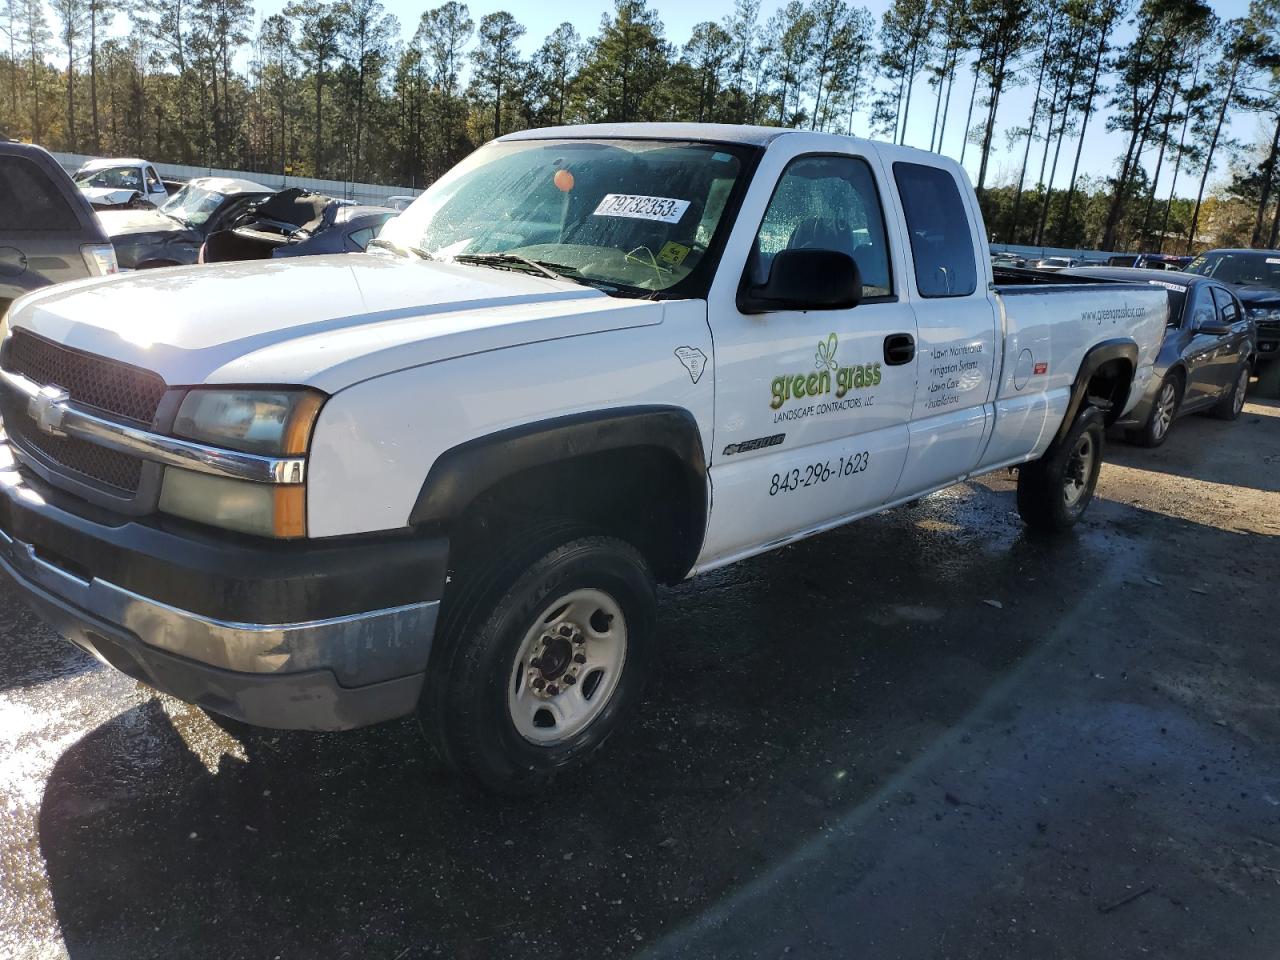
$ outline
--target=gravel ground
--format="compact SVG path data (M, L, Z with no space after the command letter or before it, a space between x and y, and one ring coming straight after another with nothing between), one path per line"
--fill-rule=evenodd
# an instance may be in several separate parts
M0 957L49 958L217 957L221 958L782 957L1275 957L1280 954L1280 631L1275 626L1280 565L1280 402L1262 401L1233 424L1190 417L1157 452L1111 443L1096 502L1075 535L1049 543L1027 536L1015 515L1011 478L998 474L662 593L665 663L641 713L591 769L532 802L493 801L462 792L420 744L409 721L338 735L266 732L216 719L117 675L51 635L2 584L0 589Z

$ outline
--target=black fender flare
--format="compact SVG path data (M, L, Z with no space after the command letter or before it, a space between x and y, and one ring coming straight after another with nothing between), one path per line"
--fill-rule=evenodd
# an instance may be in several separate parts
M705 455L697 422L689 410L676 406L645 405L611 408L558 417L509 428L469 440L443 452L431 466L409 517L410 526L447 521L462 514L475 498L495 484L524 471L583 455L639 448L656 448L674 456L681 463L692 509L690 536L700 551L709 512L709 493Z
M1055 449L1069 431L1086 400L1088 385L1094 374L1106 363L1116 360L1124 360L1129 363L1132 373L1136 374L1139 351L1137 345L1133 340L1125 338L1116 338L1101 341L1086 351L1073 383L1067 410L1049 449Z

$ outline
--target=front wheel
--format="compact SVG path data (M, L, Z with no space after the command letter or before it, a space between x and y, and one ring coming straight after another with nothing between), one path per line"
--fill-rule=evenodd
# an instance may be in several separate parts
M424 729L445 761L457 772L489 792L515 794L531 792L545 785L554 775L585 764L636 705L648 674L655 640L656 603L652 577L640 553L621 540L561 529L523 538L473 574L446 613L418 713Z
M1104 435L1104 418L1101 411L1093 407L1086 407L1078 415L1067 435L1038 460L1023 465L1019 471L1017 502L1019 512L1028 527L1038 532L1058 533L1067 531L1080 519L1093 496L1101 467Z

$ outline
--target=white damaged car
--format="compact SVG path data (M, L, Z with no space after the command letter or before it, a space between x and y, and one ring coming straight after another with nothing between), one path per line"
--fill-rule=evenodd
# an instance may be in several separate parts
M93 207L100 209L108 209L131 205L159 206L167 199L168 193L154 165L144 160L135 158L93 159L82 165L74 176L74 181Z

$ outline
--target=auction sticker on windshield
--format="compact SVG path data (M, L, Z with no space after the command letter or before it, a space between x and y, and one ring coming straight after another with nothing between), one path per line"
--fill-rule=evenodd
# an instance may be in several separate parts
M638 195L606 194L592 214L596 216L605 216L651 220L672 224L677 224L690 205L690 201L667 198Z

